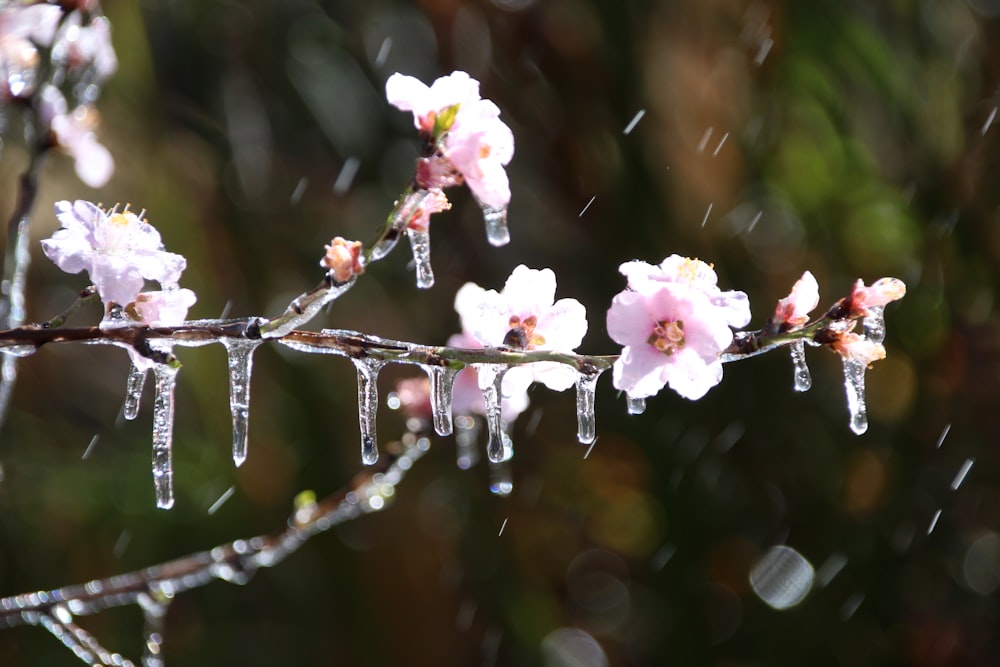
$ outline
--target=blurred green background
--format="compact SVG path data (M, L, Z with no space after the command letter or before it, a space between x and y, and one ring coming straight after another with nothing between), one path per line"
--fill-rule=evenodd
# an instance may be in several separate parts
M514 494L491 496L485 467L457 470L452 439L442 437L398 489L394 506L315 539L285 563L239 587L219 582L177 598L167 618L165 653L169 665L993 665L1000 654L1000 462L1000 352L996 298L1000 257L1000 52L1000 1L972 0L763 2L758 0L425 0L419 1L151 0L105 3L121 67L100 98L101 138L116 156L116 176L99 192L81 185L64 156L47 160L32 233L39 240L56 229L53 201L80 198L145 208L170 249L189 258L182 285L198 292L192 318L278 314L293 296L317 283L322 246L334 235L369 241L409 177L418 148L410 117L384 103L383 82L395 70L429 80L459 68L478 78L515 133L509 247L489 247L476 203L462 190L433 224L434 289L416 291L406 246L375 266L315 324L440 345L459 328L451 300L466 280L497 289L517 263L556 270L559 295L581 299L591 318L583 353L617 353L604 330L604 311L624 283L616 267L634 257L655 263L674 252L714 262L723 288L748 292L758 328L806 268L819 278L822 306L846 294L855 278L900 277L910 291L887 311L889 356L868 374L870 430L859 438L849 431L839 359L824 350L809 351L814 388L796 395L788 356L778 353L727 366L725 381L696 404L666 393L631 417L606 376L598 387L598 442L586 460L575 438L574 396L533 388L531 408L515 424ZM149 467L151 393L137 422L118 421L129 360L121 349L54 345L23 361L12 413L0 434L0 596L110 576L283 526L298 490L327 494L345 484L360 467L354 371L349 362L264 346L255 358L248 462L233 469L223 348L182 349L174 448L177 506L155 511ZM780 612L764 604L747 582L750 569L775 544L798 550L822 575L802 604ZM29 320L41 321L62 310L86 283L46 262L36 244L29 285ZM78 664L40 627L0 631L0 665ZM142 616L132 607L80 619L109 649L139 658ZM8 214L27 154L11 131L0 162L0 209ZM404 432L401 416L386 409L378 421L383 443ZM406 371L390 368L379 381L383 396ZM211 516L207 509L232 485L236 493ZM90 310L70 322L93 325L100 315ZM957 491L952 483L967 461L975 461Z

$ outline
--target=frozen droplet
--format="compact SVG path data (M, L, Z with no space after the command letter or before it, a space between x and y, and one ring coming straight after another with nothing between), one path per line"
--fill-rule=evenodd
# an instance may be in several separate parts
M886 331L884 317L884 308L881 306L873 306L868 308L869 315L863 318L862 323L864 334L867 339L874 343L881 344L884 340Z
M510 242L510 236L507 224L507 208L495 208L488 206L483 206L482 209L485 223L487 239L490 244L497 247L505 245Z
M430 257L430 235L428 228L418 229L410 226L406 231L410 241L416 272L416 283L418 288L427 289L434 285L434 277Z
M794 371L794 387L795 391L802 392L808 391L812 385L812 380L810 372L805 360L805 348L804 341L800 340L795 340L789 347L791 357Z
M578 424L578 441L583 444L589 444L593 442L596 436L595 409L595 390L598 379L604 369L589 369L579 373L576 384L576 405Z
M229 396L233 427L232 451L234 464L239 467L246 460L247 452L249 409L253 352L262 343L262 339L230 338L222 338L221 342L228 352Z
M172 483L172 437L174 413L174 390L178 369L168 364L155 364L154 369L155 389L153 429L152 473L153 473L156 504L158 508L167 509L171 508L174 502Z
M847 402L850 418L850 429L859 436L867 431L868 424L865 394L865 374L867 367L865 363L849 359L846 356L842 358L844 371Z
M458 467L463 470L467 470L476 464L479 459L478 439L481 428L479 420L471 416L461 415L455 418L456 451L456 462Z
M379 455L377 445L376 419L378 404L377 379L378 373L384 365L384 361L367 357L351 359L357 369L358 381L358 401L361 443L362 462L366 465L372 465L377 462Z
M479 374L479 380L483 393L486 410L486 417L488 436L487 455L491 462L498 463L504 459L504 448L501 412L501 403L502 399L501 386L506 367L498 364L477 364L475 368Z
M642 414L646 408L646 402L645 398L639 398L626 395L627 410L629 414L634 415Z
M751 570L749 579L752 589L765 603L777 610L788 609L802 602L812 588L815 575L813 566L800 554L792 548L782 545L770 547Z
M146 368L139 368L133 363L129 370L126 387L126 395L123 410L123 417L128 420L133 420L138 416L140 401L148 371Z
M443 366L432 366L428 365L423 368L427 372L430 382L430 398L435 431L438 435L445 436L450 435L453 431L452 408L452 399L454 382L459 370Z

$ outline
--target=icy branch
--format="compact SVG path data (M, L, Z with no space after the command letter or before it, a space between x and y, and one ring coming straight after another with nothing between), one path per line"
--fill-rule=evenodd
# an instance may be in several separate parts
M394 496L395 488L428 447L426 439L413 438L409 445L395 444L377 467L358 475L349 486L316 503L297 508L285 529L278 533L233 541L208 550L132 572L48 591L24 593L0 599L0 626L43 625L83 660L95 664L131 664L100 647L96 640L73 623L74 616L90 615L107 608L135 604L142 608L146 621L146 664L161 664L149 659L160 654L162 641L161 625L168 603L180 593L203 586L217 579L240 584L246 583L257 569L277 565L312 537L335 526L386 507Z

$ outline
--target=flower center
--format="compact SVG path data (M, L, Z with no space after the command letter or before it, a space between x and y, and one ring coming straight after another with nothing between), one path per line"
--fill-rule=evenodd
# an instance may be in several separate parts
M503 340L504 345L511 348L530 350L545 343L545 338L534 332L537 325L537 317L533 315L527 317L522 320L518 315L512 315L509 320L509 324L510 328Z
M685 258L685 260L678 268L678 276L682 279L689 282L693 282L697 280L700 266L705 264L705 263L697 259ZM713 269L713 264L707 264L708 269Z
M656 323L647 342L668 357L684 347L685 343L685 339L683 329L683 322L679 320L673 321L668 321L664 320Z

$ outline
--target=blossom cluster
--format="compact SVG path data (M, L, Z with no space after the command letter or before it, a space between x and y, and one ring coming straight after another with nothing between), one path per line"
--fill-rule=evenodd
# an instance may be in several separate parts
M90 187L102 187L113 173L113 160L109 151L97 141L95 132L100 120L94 104L101 87L116 70L118 63L110 38L110 24L105 17L93 14L92 3L81 3L81 9L68 9L56 4L14 2L0 6L0 104L25 103L35 109L41 145L58 147L73 158L77 176ZM63 82L73 100L72 105L56 82Z

